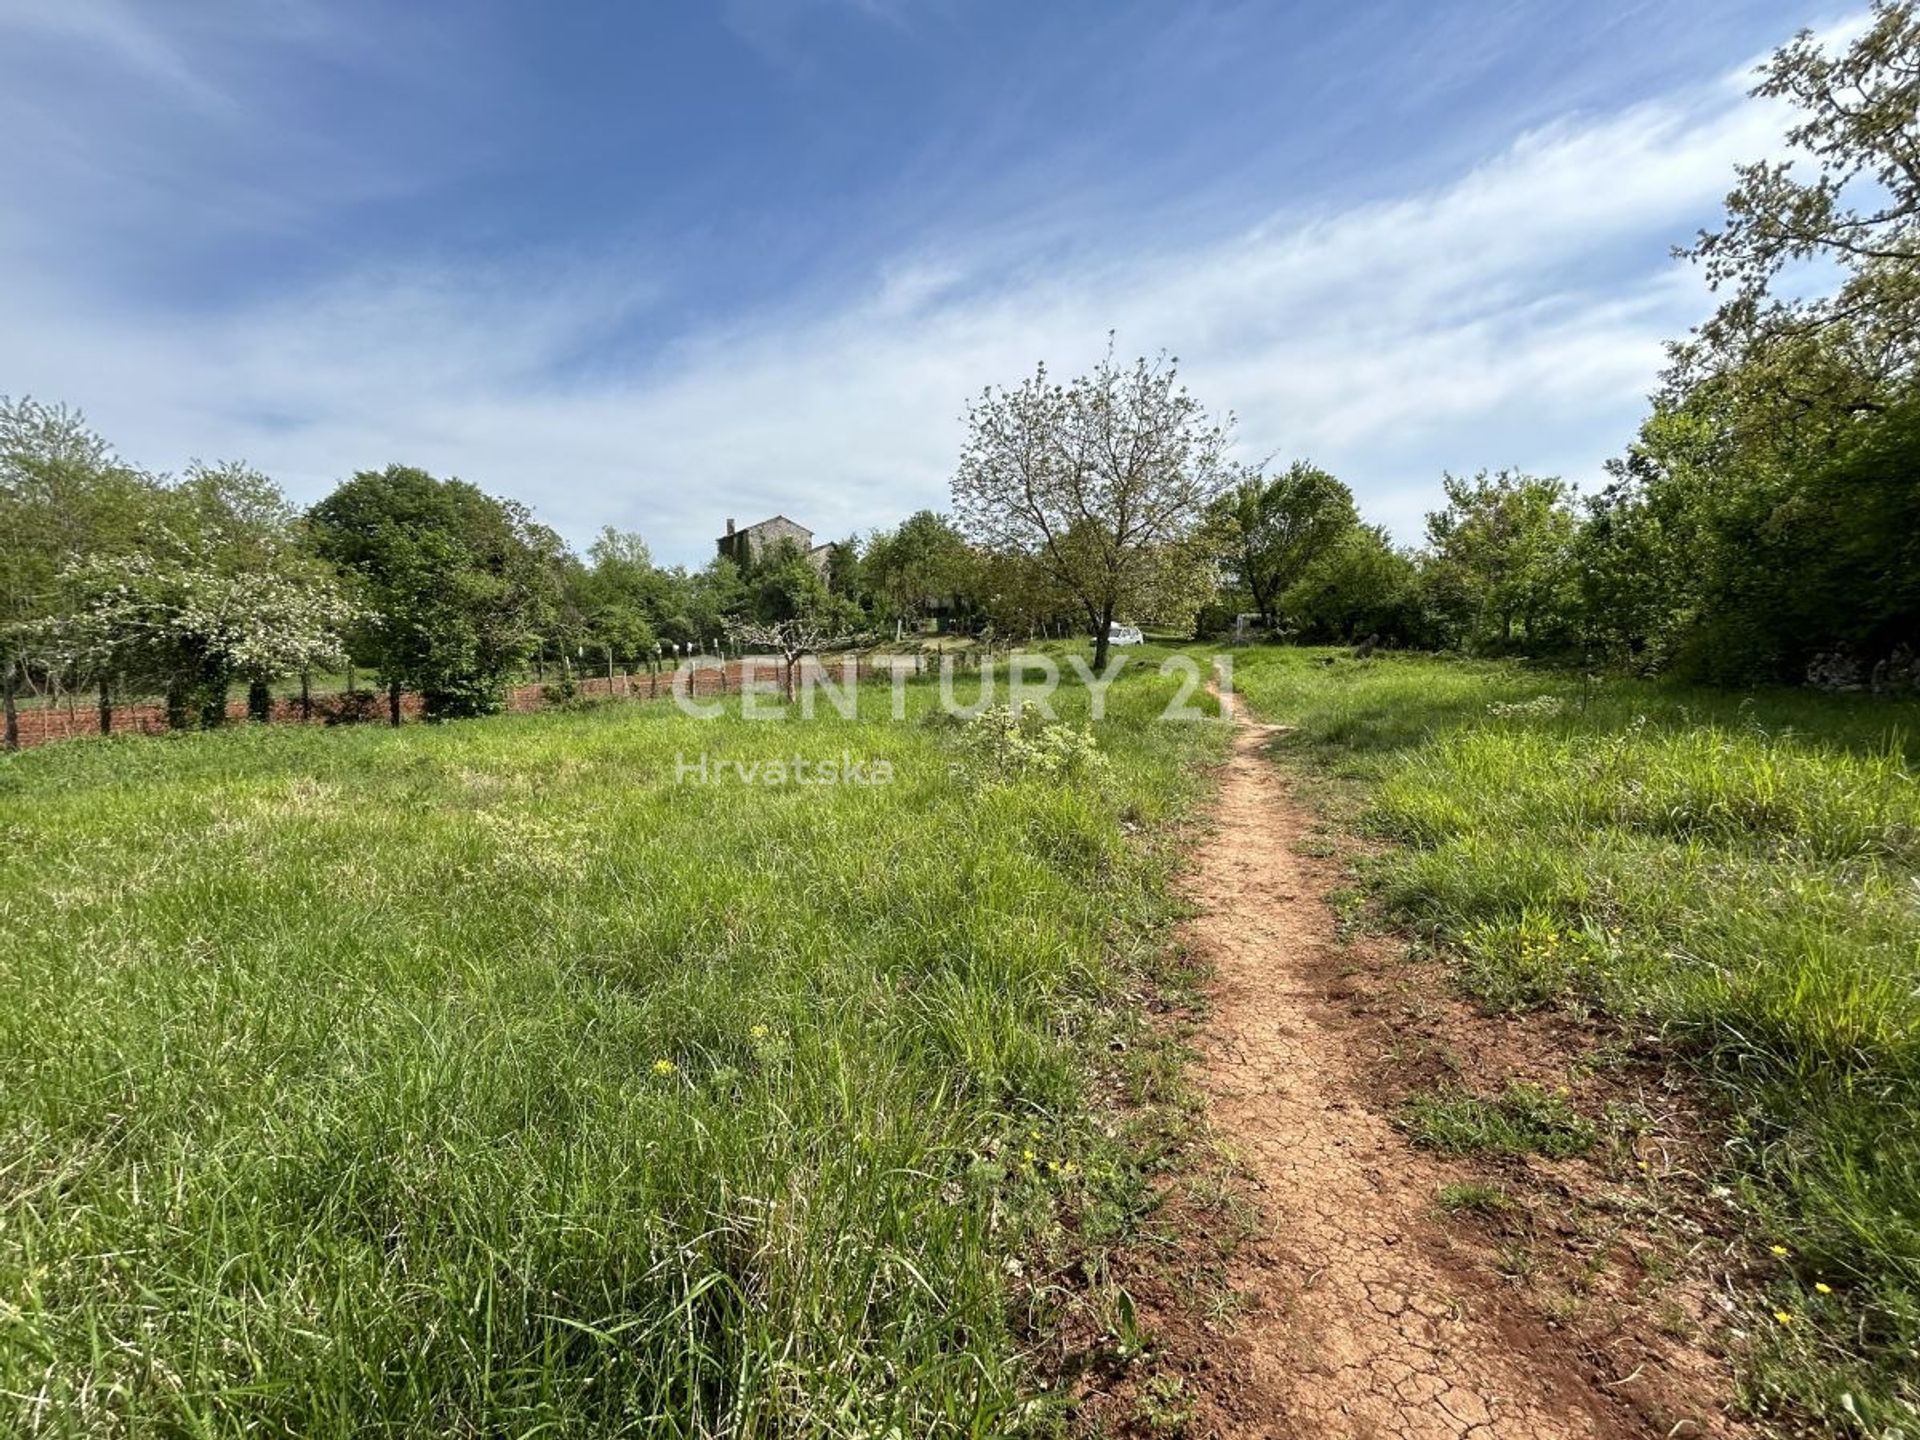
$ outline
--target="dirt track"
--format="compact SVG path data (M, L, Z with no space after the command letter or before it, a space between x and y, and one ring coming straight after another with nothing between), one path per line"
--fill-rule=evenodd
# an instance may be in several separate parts
M1217 976L1199 1076L1218 1138L1250 1173L1266 1236L1236 1258L1231 1281L1248 1304L1200 1419L1217 1434L1235 1437L1522 1437L1543 1440L1647 1433L1571 1359L1565 1339L1499 1295L1497 1282L1451 1262L1433 1216L1435 1189L1448 1178L1363 1103L1351 1022L1327 1000L1345 963L1317 869L1297 849L1311 822L1262 752L1274 729L1242 721L1222 783L1215 834L1201 850L1187 890L1201 913L1190 925L1189 941Z

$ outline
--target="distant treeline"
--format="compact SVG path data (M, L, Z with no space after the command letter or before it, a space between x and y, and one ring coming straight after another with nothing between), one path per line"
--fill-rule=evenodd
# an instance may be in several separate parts
M70 409L0 398L0 673L9 725L22 685L95 692L105 717L117 694L164 695L171 724L220 724L236 682L264 715L275 680L352 662L376 675L396 716L405 691L434 719L497 709L507 678L530 661L631 667L735 633L790 652L938 618L943 624L1012 639L1068 631L1095 635L1099 662L1116 619L1212 636L1248 612L1279 636L1537 656L1718 681L1912 686L1920 624L1920 28L1913 4L1879 4L1868 29L1836 56L1803 34L1763 66L1757 93L1794 105L1796 163L1741 166L1723 224L1687 250L1724 298L1710 320L1675 346L1651 415L1599 494L1581 497L1559 479L1506 472L1443 480L1444 500L1413 549L1362 522L1346 484L1304 461L1271 475L1226 460L1228 435L1179 384L1171 362L1102 365L1063 385L1041 368L1014 390L987 390L973 407L953 486L954 520L930 511L811 556L786 543L690 569L655 567L640 536L608 529L579 557L521 504L402 465L359 472L303 514L265 476L237 463L154 477L126 463Z

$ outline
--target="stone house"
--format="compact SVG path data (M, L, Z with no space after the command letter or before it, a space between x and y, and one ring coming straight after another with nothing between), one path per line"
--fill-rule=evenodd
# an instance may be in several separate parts
M831 549L829 544L814 544L812 531L783 515L776 516L738 529L733 518L726 519L726 533L716 539L717 554L743 564L752 556L762 555L783 541L791 541L818 568L825 570Z

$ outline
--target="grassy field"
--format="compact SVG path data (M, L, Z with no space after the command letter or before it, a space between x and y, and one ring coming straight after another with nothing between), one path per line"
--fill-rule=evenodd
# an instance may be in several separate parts
M1363 663L1321 652L1273 649L1236 656L1236 686L1262 716L1297 727L1279 748L1355 787L1369 828L1398 842L1371 873L1390 911L1452 955L1462 984L1489 1008L1581 1005L1660 1036L1699 1073L1727 1120L1719 1179L1737 1189L1758 1271L1747 1397L1756 1408L1808 1412L1842 1432L1882 1436L1912 1425L1920 1395L1920 784L1920 705L1868 697L1778 693L1751 696L1559 677L1513 667L1387 655Z
M1059 774L970 749L952 722L690 720L663 703L390 730L258 727L205 735L66 743L0 760L0 1432L38 1435L997 1435L1047 1423L1026 1354L1049 1301L1008 1274L1070 1229L1078 1245L1120 1236L1150 1200L1129 1147L1096 1115L1087 1074L1142 1023L1128 995L1163 951L1170 832L1224 741L1217 725L1152 725L1171 686L1146 674L1114 687L1096 761ZM676 757L887 760L891 785L676 784Z

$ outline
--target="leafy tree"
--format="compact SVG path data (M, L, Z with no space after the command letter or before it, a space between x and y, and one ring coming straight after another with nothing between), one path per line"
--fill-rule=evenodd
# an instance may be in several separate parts
M1172 360L1116 365L1111 351L1092 373L1063 385L1052 381L1044 365L1012 391L990 387L966 412L969 432L952 488L961 530L987 550L1031 555L1081 611L1095 639L1095 666L1106 665L1110 626L1123 607L1139 602L1149 584L1163 584L1168 564L1204 568L1209 563L1198 538L1206 513L1229 479L1224 453L1229 425L1214 422L1179 381Z
M1350 489L1330 474L1306 461L1296 461L1279 475L1269 479L1256 471L1246 473L1215 505L1213 514L1229 579L1247 593L1264 626L1274 627L1280 596L1303 578L1311 564L1360 522Z
M1492 475L1483 471L1470 479L1448 475L1442 479L1447 506L1427 516L1428 555L1422 581L1454 636L1473 648L1544 648L1566 638L1572 626L1575 577L1572 552L1576 525L1569 488L1560 480L1507 471Z
M966 583L973 564L973 554L960 532L944 516L922 509L890 532L878 532L870 539L863 571L870 594L880 601L883 613L891 617L923 619L931 605L957 595Z
M587 643L605 653L610 664L632 665L650 659L657 640L656 621L673 612L673 581L653 566L648 548L639 535L606 527L588 548L589 567L578 567L576 603L584 616Z
M1423 616L1417 567L1412 558L1395 548L1384 527L1356 525L1347 528L1309 560L1300 575L1277 600L1278 617L1305 642L1350 642L1373 636L1390 643L1409 645L1429 643L1430 633Z
M782 539L756 552L742 573L748 597L744 613L756 619L774 621L792 619L817 606L828 594L825 579L794 540Z
M176 729L197 721L208 728L224 723L228 687L235 676L248 681L254 717L267 718L267 684L274 678L335 660L343 654L342 632L356 615L327 570L301 563L269 568L235 567L214 538L157 541L150 548L120 556L89 556L64 576L76 608L53 626L75 656L164 689L169 723Z
M830 544L826 567L827 580L830 591L835 595L856 603L863 601L869 592L869 582L865 558L857 536L851 536Z
M125 554L134 548L158 498L155 483L121 461L78 412L24 398L14 401L0 395L0 711L4 711L4 743L10 750L19 744L17 692L29 667L49 664L50 624L64 612L61 575L90 557ZM95 677L105 688L111 676L102 669Z
M1766 63L1756 93L1794 106L1793 160L1741 166L1722 227L1702 234L1688 252L1724 297L1712 317L1678 346L1655 409L1594 506L1579 545L1584 624L1599 645L1647 669L1671 666L1720 682L1796 678L1821 653L1843 646L1868 665L1900 644L1914 581L1912 460L1920 320L1920 24L1914 5L1881 3L1865 31L1839 54L1829 54L1804 32ZM1803 280L1811 263L1834 283L1810 290Z
M1728 296L1690 340L1675 347L1671 389L1682 394L1709 377L1736 375L1749 394L1742 420L1792 428L1809 409L1863 414L1885 408L1887 392L1907 385L1920 358L1920 15L1913 4L1875 0L1872 23L1843 53L1829 56L1806 30L1764 64L1754 95L1787 101L1799 115L1786 137L1798 158L1741 165L1721 229L1703 232L1685 254L1702 264L1709 282ZM1813 260L1837 269L1840 284L1827 294L1780 293L1774 285L1787 267ZM1806 177L1796 166L1810 159L1815 173Z
M556 600L556 560L565 551L551 531L534 523L523 505L490 497L466 482L440 479L412 466L390 465L383 471L360 471L312 509L309 518L321 553L358 580L372 616L354 631L354 654L369 657L388 689L391 721L399 724L401 690L418 690L429 719L490 713L499 708L507 677L528 655L552 616Z

